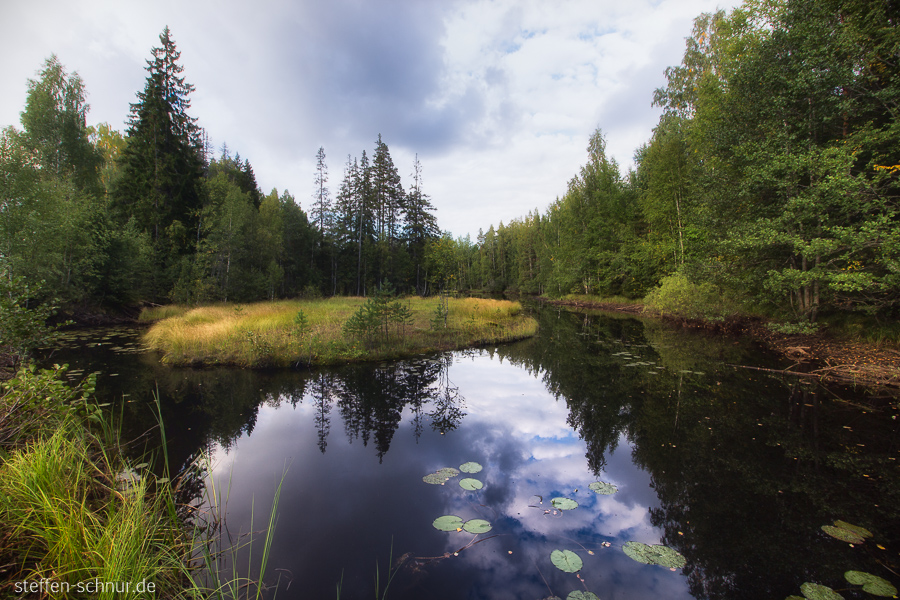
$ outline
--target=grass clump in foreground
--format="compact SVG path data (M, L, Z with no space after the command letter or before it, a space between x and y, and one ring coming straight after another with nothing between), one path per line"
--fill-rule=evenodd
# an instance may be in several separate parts
M6 383L0 401L0 564L4 565L6 584L0 584L0 594L29 595L35 591L24 586L45 580L42 597L60 598L79 597L116 598L147 597L151 586L157 595L176 596L183 592L186 573L182 552L191 546L177 518L170 516L171 493L157 493L155 478L133 476L124 481L119 474L129 472L119 455L108 450L116 444L101 440L112 433L98 406L90 402L92 382L73 388L63 384L64 366L51 370L22 369L14 379ZM136 588L143 581L143 593ZM130 591L123 588L130 581Z
M436 297L395 299L383 293L370 298L334 298L318 300L290 300L242 305L225 305L198 307L155 323L145 335L144 343L163 353L163 362L175 365L206 364L228 364L246 367L284 367L301 365L324 365L355 361L391 359L427 352L457 349L482 344L509 341L533 336L537 329L536 321L523 313L520 303L502 300Z
M209 545L215 541L217 515L208 518L212 524L190 520L191 511L175 503L179 484L153 475L146 464L130 466L120 453L117 432L101 408L91 401L94 380L90 377L74 388L64 383L65 366L39 372L29 366L4 385L0 397L0 597L131 599L162 598L259 598L262 588L257 582L215 569L217 555L237 549L219 541L215 557ZM262 579L274 524L270 518L259 574Z

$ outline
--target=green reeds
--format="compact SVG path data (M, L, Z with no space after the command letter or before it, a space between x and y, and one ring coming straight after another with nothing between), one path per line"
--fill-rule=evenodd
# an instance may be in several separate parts
M8 551L22 570L17 578L23 581L49 580L59 583L60 594L51 597L65 598L92 582L100 582L97 598L136 598L147 596L138 589L138 583L151 584L157 591L182 589L184 570L181 557L185 546L178 524L161 517L163 496L151 493L149 477L131 479L126 486L116 486L117 464L98 447L96 438L72 417L63 421L49 437L29 443L26 448L11 455L0 468L0 513L9 544Z
M223 512L217 501L215 482L206 482L214 494L206 518L194 522L193 529L181 515L175 496L185 474L171 481L165 447L165 430L158 398L156 405L163 445L164 477L156 478L144 463L133 467L122 458L116 422L110 414L97 410L82 410L88 401L81 388L68 393L49 384L62 370L41 372L23 371L0 396L0 431L7 433L9 451L0 457L0 559L7 582L0 582L0 597L35 592L29 585L41 585L39 592L49 598L89 597L103 599L162 597L171 598L260 598L263 587L257 584L255 595L248 590L266 574L281 485L276 491L263 545L263 554L258 579L239 578L232 572L227 576L209 568L218 559L208 543L210 532L222 531ZM20 417L12 421L12 433L3 429L18 408L31 405L35 391L55 390L60 393L42 396L43 403L53 408L39 424L32 419L22 428ZM237 553L239 546L220 544L219 553Z

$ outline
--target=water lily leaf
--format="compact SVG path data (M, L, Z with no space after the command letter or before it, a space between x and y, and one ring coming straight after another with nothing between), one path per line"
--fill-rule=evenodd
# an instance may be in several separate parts
M804 597L795 595L790 595L792 596L788 596L785 600L806 600Z
M470 533L476 534L485 533L491 530L492 528L491 524L487 521L483 519L471 519L463 524L463 529Z
M556 567L565 572L574 573L580 570L583 566L583 561L573 552L569 550L553 550L550 556L551 561Z
M876 596L887 597L894 597L898 592L897 588L885 579L869 573L851 570L844 574L846 580L850 583L856 585L862 585L864 591Z
M616 485L606 482L599 481L591 483L588 487L597 494L604 495L610 495L615 493L618 491Z
M652 546L638 542L630 541L623 545L623 550L629 557L638 562L645 564L655 564L670 568L681 568L685 566L686 560L683 555L673 549L663 545L654 545Z
M567 600L600 600L598 596L592 592L588 591L575 590L575 591L570 592L566 599Z
M851 531L864 538L868 538L874 535L868 530L859 526L853 525L849 523L839 520L834 522L834 526Z
M646 544L633 541L628 541L623 546L624 553L634 560L641 563L648 564L653 564L653 560L648 557L650 553L650 547Z
M459 470L466 473L477 473L481 471L483 467L479 463L470 461L460 465Z
M551 500L552 506L560 510L570 510L574 509L578 507L578 503L571 499L563 497L558 497Z
M460 473L457 469L450 467L446 467L423 477L423 481L427 483L439 485L444 483L449 479L456 476Z
M477 479L469 478L465 478L460 480L459 484L462 488L467 490L472 491L478 490L483 488L483 483Z
M662 545L655 545L650 547L655 554L655 563L667 568L682 568L686 565L686 561L685 557L675 550L669 547Z
M829 535L835 538L849 543L860 544L864 542L864 538L858 534L850 530L839 527L826 525L821 527L822 530Z
M437 518L433 522L433 526L440 531L456 531L463 527L463 521L460 517L453 515L446 515Z
M807 600L843 600L842 596L829 587L813 583L807 582L801 585L801 591Z

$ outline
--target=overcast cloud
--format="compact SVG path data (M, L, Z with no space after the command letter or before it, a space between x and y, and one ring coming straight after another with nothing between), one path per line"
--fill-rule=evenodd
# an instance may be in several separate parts
M107 122L124 132L130 104L144 85L146 59L167 24L180 51L187 81L196 86L191 111L218 149L224 143L250 161L263 191L289 189L305 209L310 201L316 150L325 147L333 194L337 190L348 155L371 154L380 132L407 187L416 153L423 165L425 190L432 198L441 228L461 236L541 210L565 192L567 182L585 161L588 137L599 126L606 136L609 152L626 172L639 145L647 141L660 113L651 106L652 90L665 84L664 68L679 63L694 18L703 12L733 8L738 0L605 0L550 2L511 0L360 0L241 2L235 0L130 2L117 0L34 0L5 2L0 7L0 81L0 126L19 125L28 83L52 52L68 70L79 72L87 87L91 124Z

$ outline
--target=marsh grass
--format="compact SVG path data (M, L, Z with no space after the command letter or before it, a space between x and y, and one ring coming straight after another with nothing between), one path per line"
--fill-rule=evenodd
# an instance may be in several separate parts
M16 589L23 582L47 582L56 586L42 589L39 597L58 598L90 597L102 600L116 598L259 598L271 543L280 487L276 491L263 545L263 557L255 579L209 569L225 552L235 554L244 545L254 543L254 535L243 536L238 544L208 544L223 525L221 505L207 503L203 517L192 518L197 507L178 504L176 499L184 480L204 471L203 456L175 479L170 479L164 427L157 402L162 448L163 475L157 478L146 463L131 465L124 457L114 412L86 409L94 383L90 382L71 388L61 383L65 367L48 370L23 369L15 379L5 385L0 401L0 464L0 597L23 597L33 590ZM32 411L38 404L45 407L37 418L23 418L19 413ZM79 589L79 585L95 585L94 589ZM215 491L215 483L209 480L206 487Z
M143 337L146 345L163 353L163 362L174 365L227 364L248 367L283 367L305 365L323 365L357 361L391 359L427 352L456 349L474 345L516 340L533 335L537 328L536 321L523 313L520 303L501 300L469 298L448 300L447 327L433 327L433 321L439 298L415 298L400 299L412 315L402 329L372 338L350 336L344 332L344 325L367 301L362 298L337 298L314 300L264 302L237 306L221 305L194 308L155 323ZM304 326L298 327L297 315L302 310Z
M74 597L78 584L97 580L105 584L94 596L101 599L147 597L137 589L138 582L150 582L159 591L170 593L183 590L187 572L183 560L186 541L180 526L165 515L165 494L155 493L153 477L135 477L125 486L117 485L115 474L123 471L123 467L73 415L59 422L50 436L36 439L8 456L0 467L0 512L5 543L4 559L11 559L20 569L17 580L37 581L45 578L68 587L68 592L49 597Z

